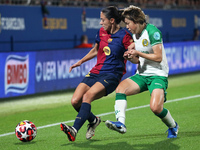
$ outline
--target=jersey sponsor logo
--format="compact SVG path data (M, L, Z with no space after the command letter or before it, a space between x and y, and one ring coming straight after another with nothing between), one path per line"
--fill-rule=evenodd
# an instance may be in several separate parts
M158 85L162 87L162 84L158 83L155 83L155 85Z
M113 39L109 38L108 41L108 43L111 43Z
M5 94L10 93L8 92L21 93L25 93L28 87L29 75L29 57L28 55L23 57L24 56L13 55L9 55L6 60L5 67Z
M141 51L142 53L149 54L149 52L147 51Z
M111 53L111 51L109 47L107 46L106 45L103 49L104 52L106 56L110 55Z
M110 84L105 80L104 78L104 82L108 84Z
M155 32L153 36L155 40L159 40L160 38L160 33L159 32Z
M90 72L85 76L86 77L90 77Z
M148 46L148 40L147 39L143 39L142 42L143 46Z

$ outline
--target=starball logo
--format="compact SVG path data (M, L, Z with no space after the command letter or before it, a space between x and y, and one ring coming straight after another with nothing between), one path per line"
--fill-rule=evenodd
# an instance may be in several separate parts
M26 92L27 88L28 88L29 74L29 58L28 54L27 56L9 55L6 60L5 67L5 94L10 93L8 92L18 93L22 93Z

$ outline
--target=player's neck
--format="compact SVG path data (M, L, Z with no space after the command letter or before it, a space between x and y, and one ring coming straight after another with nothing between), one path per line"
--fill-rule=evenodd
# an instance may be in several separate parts
M139 31L136 35L137 40L139 38L140 38L141 35L143 31L146 27L146 23L145 23L141 25L139 25Z
M118 25L114 25L116 26L112 26L110 33L111 34L115 34L120 28L120 26Z

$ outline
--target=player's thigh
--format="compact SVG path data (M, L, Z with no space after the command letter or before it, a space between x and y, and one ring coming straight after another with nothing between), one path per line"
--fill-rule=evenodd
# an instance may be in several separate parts
M96 82L84 95L83 98L83 102L91 103L92 101L100 98L106 95L106 90L105 86L101 83L100 82Z
M116 93L123 93L127 95L127 96L136 94L140 92L140 88L138 84L136 82L129 78L126 79L121 82L120 83L116 89Z
M152 81L149 87L149 90L151 94L150 107L152 111L156 114L158 114L163 110L163 106L164 102L166 99L166 91L168 84L167 78L165 77L156 77L152 78Z
M160 100L160 97L164 99L164 103L166 100L166 94L167 94L166 90L168 86L168 81L166 77L155 77L155 79L153 79L149 87L148 87L152 98L154 99L155 98L159 98ZM158 89L160 90L157 90Z
M163 105L164 101L164 90L162 89L154 89L151 95L151 103L153 103L157 105Z
M163 110L164 98L164 91L165 90L161 89L157 88L159 89L154 89L151 94L150 107L153 112L157 114L158 114Z
M91 88L86 84L84 83L80 83L77 87L72 97L71 102L73 104L79 104L79 106L82 102L82 99L83 95Z

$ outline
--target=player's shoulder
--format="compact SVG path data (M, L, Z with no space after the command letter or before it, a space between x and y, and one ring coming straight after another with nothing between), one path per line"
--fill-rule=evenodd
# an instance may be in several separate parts
M102 26L99 30L100 33L107 33L107 30L106 32Z
M130 34L127 30L126 28L122 28L122 26L119 30L120 33L129 34Z
M148 23L146 27L147 32L151 34L156 33L154 32L159 32L160 34L160 31L157 27L152 24L150 24Z
M155 39L155 40L159 40L162 39L162 34L160 30L155 26L152 24L147 24L146 29L147 32L149 37Z
M120 28L118 32L117 31L116 35L122 38L127 37L129 37L129 35L132 39L132 35L124 28Z

